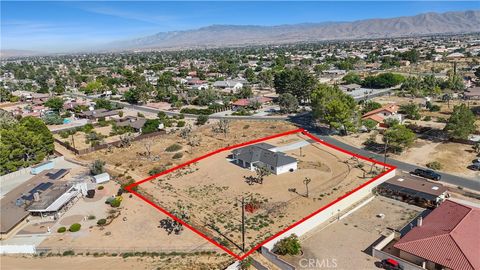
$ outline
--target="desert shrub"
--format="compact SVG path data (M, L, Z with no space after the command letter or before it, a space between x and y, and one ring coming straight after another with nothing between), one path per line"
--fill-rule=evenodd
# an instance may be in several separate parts
M151 176L159 173L165 170L166 168L165 166L161 166L159 167L155 167L151 169L151 170L147 173Z
M425 116L423 120L426 121L431 121L432 120L431 116Z
M434 170L440 170L442 169L442 165L441 163L437 161L432 161L434 162L427 163L426 166L431 169Z
M69 231L72 232L76 232L80 230L81 226L81 224L77 223L72 224L69 228Z
M67 250L63 252L63 256L71 256L75 255L75 252L72 250Z
M66 232L66 227L63 227L63 226L57 229L58 234L59 233L63 233Z
M94 220L96 217L93 215L89 215L88 218L90 220Z
M178 121L176 126L179 127L184 127L186 123L184 122L186 121Z
M198 125L202 125L206 124L209 118L207 115L200 115L197 117L196 124Z
M87 123L84 127L83 125L83 131L84 133L88 133L92 131L94 128L94 127L90 122L88 125Z
M177 153L175 153L172 158L175 159L181 159L183 157L183 153L179 152Z
M64 139L69 137L69 133L66 131L62 131L59 133L60 137Z
M290 236L283 239L279 241L275 244L273 249L274 253L281 255L298 255L301 251L301 247L300 242L298 238L295 234L290 235Z
M209 115L213 113L214 112L210 109L204 109L188 108L184 108L179 111L183 114L187 114L204 115Z
M431 112L436 112L440 111L440 106L438 105L431 105L429 109Z
M178 144L173 144L169 146L165 149L165 151L170 152L174 152L178 151L182 149L182 146Z
M119 207L121 203L122 199L122 197L121 196L117 196L115 199L110 202L110 205L113 207Z
M100 185L102 186L98 186L97 189L99 190L103 190L104 188L104 186Z
M106 219L102 218L103 219L100 219L96 222L98 223L96 224L101 226L106 224Z

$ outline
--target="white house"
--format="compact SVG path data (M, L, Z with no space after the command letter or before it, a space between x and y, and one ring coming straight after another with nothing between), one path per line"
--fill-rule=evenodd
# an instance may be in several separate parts
M272 173L277 175L288 172L292 172L297 170L297 160L281 152L275 152L271 150L276 147L266 143L259 143L257 144L251 145L237 149L232 151L233 161L240 166L246 168L253 171L257 167L264 167Z

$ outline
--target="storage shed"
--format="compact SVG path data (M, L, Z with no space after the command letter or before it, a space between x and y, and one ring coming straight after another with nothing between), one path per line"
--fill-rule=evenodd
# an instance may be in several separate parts
M93 176L93 181L97 184L99 184L107 182L110 180L110 175L107 173L104 173L100 174Z

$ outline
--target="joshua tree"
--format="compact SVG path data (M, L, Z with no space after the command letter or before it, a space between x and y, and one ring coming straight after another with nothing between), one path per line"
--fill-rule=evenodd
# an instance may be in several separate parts
M257 177L258 183L262 184L263 182L263 178L271 174L271 173L266 167L262 166L257 166L259 167L255 167L255 171L257 175Z
M151 148L153 145L153 141L149 140L144 140L143 145L145 147L146 151L147 159L150 159L151 157Z
M212 127L213 131L219 133L223 133L226 138L228 133L229 132L230 126L230 120L226 119L221 119L216 126Z
M311 181L311 178L305 177L305 179L303 181L304 185L305 183L306 189L306 197L309 197L309 191L308 186Z
M184 139L187 139L188 140L191 135L192 128L191 125L188 125L180 131L180 137Z
M120 142L119 147L123 148L128 147L132 144L131 143L133 136L131 133L126 133L128 134L121 135L120 138Z

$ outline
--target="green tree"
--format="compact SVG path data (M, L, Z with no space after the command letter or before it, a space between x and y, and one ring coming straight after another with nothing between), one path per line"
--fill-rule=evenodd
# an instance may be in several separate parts
M343 130L347 134L349 130L354 130L358 120L356 116L356 103L351 95L346 94L337 87L321 84L313 91L311 104L314 118L322 120L332 128Z
M364 80L362 84L362 86L369 88L387 88L395 86L400 84L404 82L405 81L405 77L399 74L389 73L383 73L376 76L367 76Z
M44 121L46 125L59 125L63 124L63 118L57 113L51 113L43 116L42 119Z
M407 51L400 54L401 59L403 60L407 60L413 63L414 63L418 62L420 54L419 53L416 49L412 49L412 50Z
M108 100L103 98L99 98L94 100L95 104L95 108L97 109L101 109L102 108L108 110L112 110L114 106L111 101Z
M357 73L353 72L350 72L344 76L342 80L347 84L361 84L362 81L360 77Z
M279 94L289 93L296 97L300 102L306 102L310 99L312 91L315 89L317 83L315 79L307 70L296 67L296 68L284 70L275 74L274 81L275 90Z
M23 118L18 122L3 126L0 132L0 175L6 174L31 165L36 164L44 160L48 155L53 153L54 147L53 143L54 141L51 133L41 119L29 116L24 118Z
M280 108L281 111L285 113L289 113L296 112L298 109L299 104L297 98L291 94L289 93L284 93L279 96L279 100L278 101Z
M377 109L381 108L383 106L380 103L376 102L369 100L371 101L366 101L363 105L362 112L360 113L364 114Z
M462 104L454 107L452 114L448 120L447 124L444 129L449 132L449 134L452 138L461 139L467 139L469 135L473 133L476 129L475 120L475 116L471 110L464 104Z
M393 152L397 152L397 153L401 152L406 148L412 145L416 137L413 131L403 125L395 125L390 127L385 131L384 135L383 140Z
M411 103L409 104L401 105L400 107L400 111L406 114L406 118L414 120L419 120L421 117L419 111L419 106L415 104Z
M454 91L462 91L465 89L465 85L462 78L458 75L450 75L446 83L448 88Z
M209 118L208 115L200 115L197 117L196 124L199 125L203 125L207 123L205 122L207 122Z
M63 110L64 101L62 98L58 97L52 97L46 101L44 105L47 107L48 107L53 110L59 112L62 108Z
M259 73L257 76L258 81L259 80L261 86L265 88L268 87L273 87L273 82L274 76L272 71L270 70L264 70L260 72Z
M160 119L147 119L143 127L142 128L142 134L146 134L151 133L159 130L158 129L158 128L161 122Z
M250 68L247 68L245 71L245 76L247 80L251 83L255 82L256 80L256 76L254 70Z
M249 98L253 96L253 92L251 87L247 86L243 86L238 92L236 95L239 98Z

